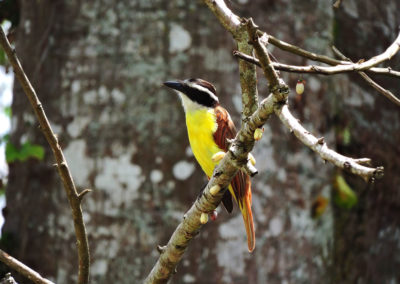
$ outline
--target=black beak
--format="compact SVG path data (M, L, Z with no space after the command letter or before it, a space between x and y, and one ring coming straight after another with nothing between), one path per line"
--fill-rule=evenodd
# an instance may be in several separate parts
M166 86L170 88L174 89L178 91L182 91L184 87L184 85L182 81L165 81L167 82L162 83Z

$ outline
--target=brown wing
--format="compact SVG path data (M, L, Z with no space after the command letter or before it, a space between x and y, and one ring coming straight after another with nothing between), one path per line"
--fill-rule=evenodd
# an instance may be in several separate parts
M216 120L218 127L216 131L213 135L215 141L219 148L226 152L227 150L228 152L229 143L228 145L227 139L233 139L236 135L236 130L235 126L228 113L223 107L219 106L218 106L214 109L216 117Z
M242 213L243 218L246 230L249 252L253 251L255 247L255 233L252 213L251 208L251 183L250 178L247 174L240 170L232 180L231 185L237 202ZM228 151L229 144L227 139L233 139L236 135L235 127L228 113L224 108L217 106L215 109L216 119L218 126L217 130L213 135L216 143L221 150ZM223 200L223 202L228 211L231 212L226 205L226 196L229 191L226 191ZM232 200L230 194L229 195L230 204L232 207Z
M218 106L213 110L215 110L216 120L218 127L215 133L213 134L214 140L220 149L224 151L228 151L229 145L227 139L231 139L235 138L236 134L236 130L235 126L228 113L222 106ZM246 193L246 183L248 179L249 179L247 175L240 171L233 179L231 183L236 196L235 197L238 202L241 202Z

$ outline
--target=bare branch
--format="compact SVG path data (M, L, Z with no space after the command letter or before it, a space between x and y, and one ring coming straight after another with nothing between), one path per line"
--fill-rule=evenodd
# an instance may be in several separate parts
M215 1L205 0L206 5L210 8L220 22L227 30L231 32L238 45L238 49L245 54L251 55L253 51L253 47L249 43L249 38L246 29L246 23L240 20L240 18L233 13L226 5L224 1ZM241 60L240 59L239 64L240 79L242 94L242 104L243 108L242 113L243 113L242 120L246 119L249 116L254 113L258 106L257 78L256 73L256 69L253 65Z
M302 66L290 65L282 63L276 62L271 62L272 66L277 70L286 72L297 73L309 73L320 74L327 75L317 71L312 65L306 66ZM241 51L233 51L233 55L236 57L253 64L258 66L261 67L260 61L258 59L248 55L240 52Z
M320 70L320 66L314 65L302 66L290 65L276 62L272 62L273 67L277 70L294 73L310 73L326 75L333 75ZM390 68L378 68L374 67L365 71L371 73L383 75L387 75L396 77L400 77L400 72L393 70ZM234 51L233 54L234 56L261 67L261 65L258 59L238 51ZM336 72L335 74L351 72L346 70L344 71ZM351 62L347 62L348 65Z
M7 265L9 267L13 269L30 280L36 283L41 284L55 284L49 280L44 278L37 272L33 270L27 266L11 256L2 250L0 250L0 261Z
M163 249L157 262L150 273L147 277L144 283L148 284L153 283L166 283L174 272L177 265L191 240L198 234L203 225L200 221L200 217L202 213L211 213L219 204L227 187L228 186L240 167L246 167L248 159L248 153L254 148L254 131L263 125L274 111L274 105L279 104L275 96L272 94L261 102L260 106L257 110L242 126L236 137L232 142L230 149L214 171L213 175L202 194L185 214L183 219L172 235L167 245ZM216 184L222 190L210 192L211 188L215 187Z
M288 43L283 41L276 38L269 34L269 43L274 45L281 49L294 54L316 61L328 64L333 66L340 65L348 65L353 64L348 61L338 60L324 55L320 55L303 49L297 46ZM366 68L368 73L373 73L392 76L396 77L400 77L400 72L393 70L389 67L390 68L381 68L374 67L370 68ZM393 49L396 49L395 43L399 44L399 35L394 43ZM344 72L349 72L353 70L351 70ZM392 54L394 55L397 51ZM391 50L390 53L394 51Z
M271 93L267 98L263 100L255 112L245 120L235 139L230 142L229 150L215 170L211 179L202 194L185 214L182 221L172 235L167 245L162 247L159 259L146 279L144 283L166 283L175 271L177 265L190 242L199 232L206 218L199 218L210 213L218 206L230 182L240 168L244 168L249 174L257 171L249 161L249 152L254 148L254 132L264 124L270 116L274 112L280 117L284 124L294 131L305 144L321 155L324 159L329 160L350 171L370 180L374 177L382 177L384 168L373 169L362 166L366 159L353 159L342 156L327 148L322 138L318 139L308 133L291 115L286 105L289 89L276 72L264 44L261 40L257 31L257 26L250 20L245 20L249 40L254 48L265 75L269 82ZM238 42L246 38L241 31L242 27L238 17L232 13L222 0L215 1L204 0L226 29L231 32L234 37ZM305 132L299 135L299 131Z
M257 77L256 68L254 64L249 63L244 60L239 60L239 67L240 81L242 93L242 111L243 115L242 120L243 120L250 116L257 109L258 105ZM252 46L248 44L247 38L242 41L238 41L238 47L240 51L244 52L244 54L252 54L253 50Z
M360 72L361 77L368 83L376 90L387 98L392 102L398 106L400 106L400 99L397 98L393 93L386 89L381 86L373 80L364 72Z
M335 74L344 72L361 71L367 70L387 60L389 60L399 51L400 47L400 32L395 41L388 47L386 51L381 54L374 57L364 62L348 64L349 65L338 65L331 67L314 66L314 68L322 73L327 74Z
M304 144L321 156L322 159L330 162L338 167L360 176L367 182L374 178L381 178L383 175L383 167L373 168L362 166L367 161L364 159L355 159L344 156L327 147L326 143L324 141L317 138L304 128L295 117L293 117L286 104L281 107L278 107L275 112L286 127Z
M349 64L349 62L343 61L338 60L324 55L320 55L312 52L310 52L299 47L278 39L271 35L269 35L269 43L274 45L279 48L283 50L312 60L322 62L331 65L344 65Z
M64 186L70 205L73 217L75 232L77 240L78 256L79 270L78 283L85 284L89 282L89 268L90 262L88 240L82 214L81 202L66 161L56 136L52 130L51 126L44 111L41 103L35 92L20 63L15 51L11 46L2 28L0 28L0 43L6 53L9 61L13 67L15 75L20 83L32 106L40 125L40 128L49 144L53 152L57 165L58 171Z
M384 95L386 97L391 101L397 105L400 106L400 99L399 99L392 93L388 90L384 88L377 83L373 80L364 72L358 72L363 79L380 93ZM332 50L333 50L335 54L344 60L347 60L351 62L352 61L339 51L336 47L332 46Z
M249 34L250 42L253 46L256 52L257 57L258 57L265 76L267 78L271 92L273 88L280 86L279 78L275 70L272 65L265 45L261 43L259 36L257 33L258 29L258 26L256 26L251 18L246 21L248 34Z
M93 191L91 190L93 189L84 189L83 191L78 194L78 197L80 201L81 203L83 199L86 195L87 194Z
M215 15L224 27L236 37L237 35L237 30L240 26L240 18L236 15L228 8L223 0L204 0L205 3Z

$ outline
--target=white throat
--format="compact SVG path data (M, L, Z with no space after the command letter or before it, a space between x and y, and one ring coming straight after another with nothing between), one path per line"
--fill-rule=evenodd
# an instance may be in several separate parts
M180 92L178 92L179 95L181 99L183 107L185 111L185 112L189 112L201 109L208 109L207 107L199 104L195 102L190 99L185 95Z

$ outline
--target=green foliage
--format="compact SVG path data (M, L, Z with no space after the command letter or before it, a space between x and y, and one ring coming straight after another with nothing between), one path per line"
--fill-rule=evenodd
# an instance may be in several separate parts
M0 65L5 66L7 62L7 60L5 52L3 49L0 49Z
M336 174L334 182L335 196L334 200L337 205L341 207L346 209L350 209L356 205L358 201L358 200L357 196L353 190L348 184L342 175L338 174Z
M32 144L28 141L23 144L19 150L15 145L8 141L9 140L7 137L6 150L5 148L6 155L6 159L7 163L11 163L16 161L20 161L23 162L29 159L30 158L38 159L39 160L43 160L44 156L44 149L41 145Z
M342 135L342 139L343 145L348 146L350 144L351 140L351 133L349 127L345 127L347 128L343 129Z
M5 107L4 107L3 111L5 115L9 118L11 118L12 115L12 111L11 106L7 106Z

